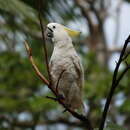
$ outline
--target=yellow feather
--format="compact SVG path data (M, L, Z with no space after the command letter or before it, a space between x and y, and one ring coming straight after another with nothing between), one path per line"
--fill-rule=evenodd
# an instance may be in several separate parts
M64 26L63 26L65 30L69 35L69 36L74 37L79 36L81 32L79 31L73 30L68 28Z

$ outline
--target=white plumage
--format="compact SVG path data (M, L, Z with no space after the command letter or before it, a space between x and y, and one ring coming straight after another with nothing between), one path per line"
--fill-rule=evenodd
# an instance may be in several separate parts
M47 34L48 38L50 38L54 44L54 47L52 55L50 61L49 65L52 81L53 86L56 88L57 82L62 72L64 72L63 73L59 81L58 90L59 94L63 96L64 98L64 103L72 109L76 109L80 108L83 104L82 103L82 91L84 79L84 75L82 66L81 61L74 48L72 42L70 35L76 35L79 33L77 32L69 29L57 23L49 23L47 26Z

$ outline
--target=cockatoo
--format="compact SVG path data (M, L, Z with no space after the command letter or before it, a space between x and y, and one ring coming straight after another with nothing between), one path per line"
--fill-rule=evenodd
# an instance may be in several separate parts
M60 24L56 23L50 23L47 25L46 34L47 39L49 39L54 43L54 47L52 55L50 59L49 66L51 77L52 82L52 86L56 89L57 82L58 84L58 91L59 95L63 97L64 104L68 106L69 108L73 110L81 108L83 104L82 101L82 93L84 78L84 74L83 69L80 58L79 57L76 51L73 46L71 36L76 36L80 34L80 32L78 31L72 30ZM59 79L59 84L58 82ZM61 74L62 72L62 76Z

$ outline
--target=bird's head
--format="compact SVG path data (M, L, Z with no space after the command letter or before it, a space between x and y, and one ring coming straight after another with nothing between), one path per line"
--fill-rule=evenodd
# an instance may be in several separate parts
M68 28L60 24L56 23L49 23L47 26L46 33L45 34L47 38L48 39L52 40L54 42L64 41L70 39L70 37L78 36L80 33L79 31L76 31Z

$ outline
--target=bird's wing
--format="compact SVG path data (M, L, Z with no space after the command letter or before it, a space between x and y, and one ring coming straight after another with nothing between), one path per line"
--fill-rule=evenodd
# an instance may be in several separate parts
M78 76L78 78L77 82L79 87L82 88L84 83L84 73L82 65L80 60L78 56L71 57L72 59L72 61L73 63Z

